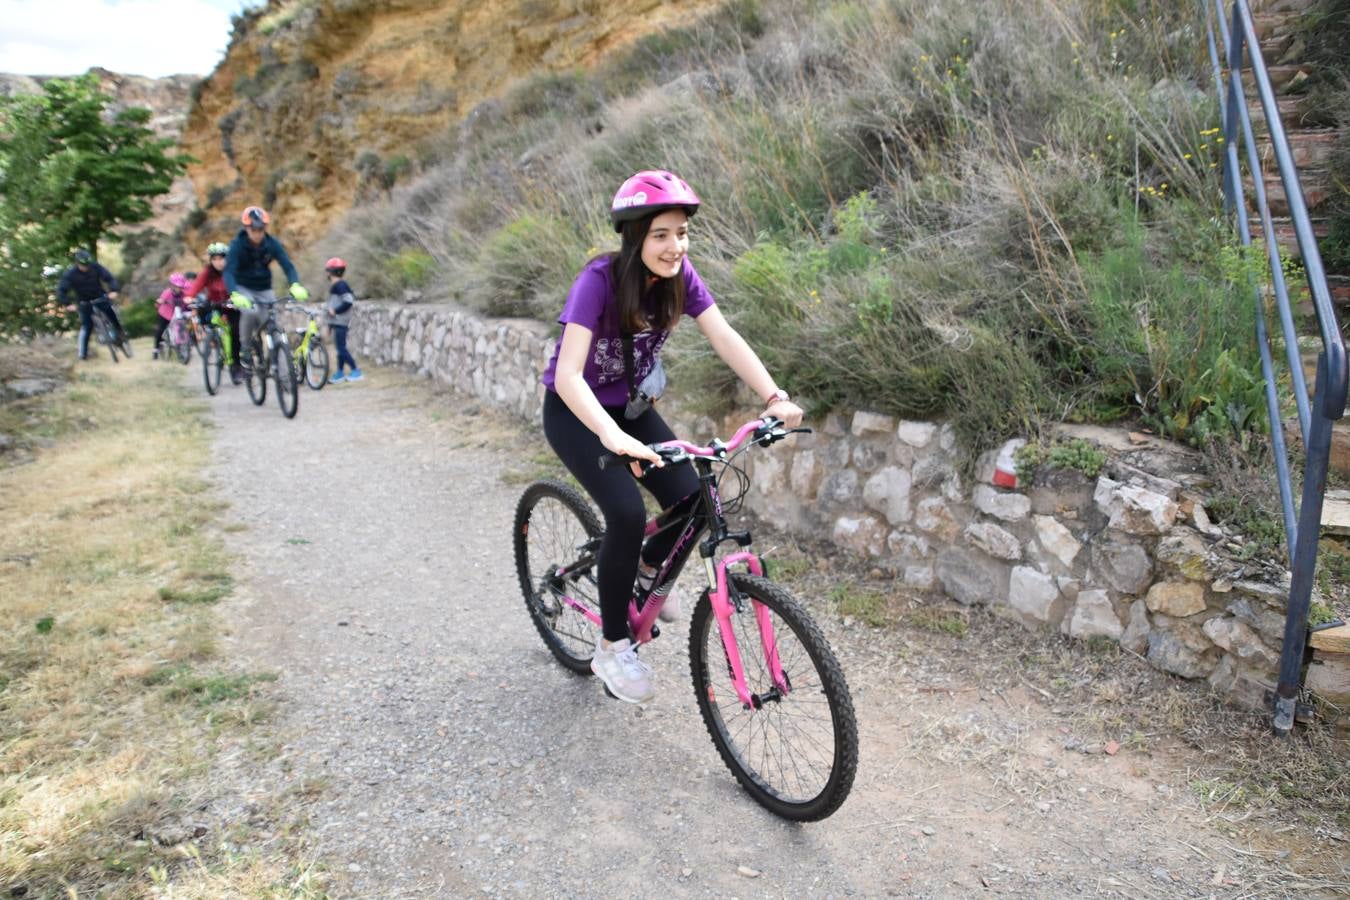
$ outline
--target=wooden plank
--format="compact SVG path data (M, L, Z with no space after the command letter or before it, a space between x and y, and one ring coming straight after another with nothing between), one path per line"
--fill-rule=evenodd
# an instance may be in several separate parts
M1342 625L1338 627L1311 632L1310 643L1314 649L1323 653L1342 654L1350 654L1350 625Z
M1350 491L1328 491L1324 497L1321 534L1350 536Z

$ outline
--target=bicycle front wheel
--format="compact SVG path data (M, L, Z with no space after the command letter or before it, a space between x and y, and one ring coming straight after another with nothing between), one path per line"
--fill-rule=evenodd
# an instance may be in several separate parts
M515 560L527 610L544 643L562 665L578 674L591 675L590 663L601 629L577 607L582 607L598 616L600 610L595 572L595 554L603 527L587 499L577 489L557 481L534 482L522 495L515 514L513 536Z
M250 399L254 405L260 406L265 402L267 389L266 381L267 375L261 352L254 347L245 351L249 360L249 364L245 372L246 386Z
M713 743L738 782L760 804L777 815L795 821L817 821L834 813L850 793L857 767L858 737L852 702L841 668L818 628L789 592L764 578L737 573L730 575L733 586L747 601L742 612L732 612L731 625L753 703L745 709L735 691L731 668L707 591L700 597L691 619L689 656L698 706ZM784 678L776 684L768 660L775 653ZM763 634L756 613L763 608L769 629Z
M293 358L287 345L280 341L274 346L272 365L276 383L276 391L279 407L286 418L293 418L298 410L298 379Z
M213 334L203 339L200 355L203 367L204 384L208 394L215 395L219 389L223 366L223 348L217 335Z
M327 384L329 371L329 356L325 344L315 337L310 343L304 363L306 384L313 390L320 390Z

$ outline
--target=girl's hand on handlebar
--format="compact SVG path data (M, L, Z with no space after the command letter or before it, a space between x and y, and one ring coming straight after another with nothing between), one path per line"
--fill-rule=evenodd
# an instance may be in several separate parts
M601 443L605 448L614 454L639 460L647 461L658 468L664 466L664 462L658 454L645 444L628 434L616 428L611 432L601 436ZM629 466L635 477L641 477L642 473L640 465L635 462Z
M782 420L786 428L795 428L800 425L804 414L802 409L790 400L778 400L768 406L761 415L765 417L770 416Z

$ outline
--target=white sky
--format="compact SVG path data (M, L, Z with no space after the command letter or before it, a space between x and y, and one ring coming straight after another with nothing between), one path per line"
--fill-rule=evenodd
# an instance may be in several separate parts
M222 56L229 39L231 15L243 8L261 5L262 0L0 0L0 72L31 75L75 75L97 66L121 73L158 77L180 73L204 75L212 71Z

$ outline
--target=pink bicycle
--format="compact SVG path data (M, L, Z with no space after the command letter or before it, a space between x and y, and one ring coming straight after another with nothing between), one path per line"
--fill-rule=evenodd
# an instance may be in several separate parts
M766 578L763 560L749 551L751 533L730 531L725 514L736 511L749 479L732 461L751 446L767 446L806 428L786 429L778 419L762 419L744 424L728 444L716 439L705 447L678 440L651 446L669 464L692 463L698 472L700 491L648 522L645 538L677 528L678 539L657 572L656 587L674 578L696 545L710 585L700 596L691 615L689 657L698 708L719 754L743 788L766 809L793 821L816 821L833 814L849 795L856 771L858 751L857 728L850 693L837 660L818 627L788 591ZM527 610L545 643L561 665L587 677L601 624L595 570L603 526L586 496L570 485L548 479L530 484L519 501L514 522L514 553ZM659 635L659 602L646 603L649 593L637 588L629 606L629 629L635 644L644 645ZM718 485L728 471L741 483L738 496L724 507ZM631 460L607 454L600 459L601 466L626 465ZM739 549L722 557L718 549L729 541Z

